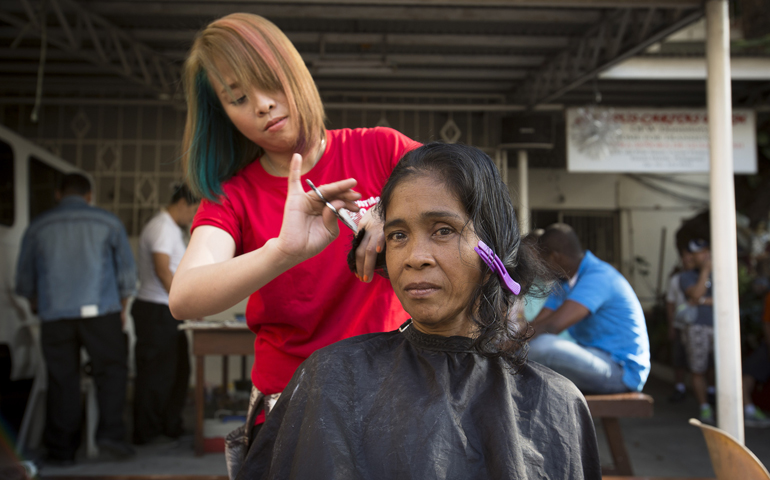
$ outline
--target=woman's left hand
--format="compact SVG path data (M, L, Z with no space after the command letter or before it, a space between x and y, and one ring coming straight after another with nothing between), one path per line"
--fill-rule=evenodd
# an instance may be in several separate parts
M374 273L377 256L385 246L385 238L383 230L383 221L377 214L374 206L365 213L358 226L365 229L364 236L356 251L356 272L360 280L368 283L373 280Z

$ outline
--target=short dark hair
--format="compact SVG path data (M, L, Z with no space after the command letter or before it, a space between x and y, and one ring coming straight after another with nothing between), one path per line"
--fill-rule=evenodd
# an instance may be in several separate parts
M555 223L548 226L540 237L538 242L543 253L557 252L570 258L575 259L579 259L583 253L582 246L578 237L570 225L563 223Z
M487 275L473 293L468 305L469 317L478 329L479 335L474 341L474 349L485 357L503 357L514 370L526 363L526 340L531 336L529 328L521 329L517 327L516 319L509 318L515 304L521 304L524 295L530 292L537 279L550 279L552 275L540 260L533 247L522 243L515 211L507 185L503 181L495 164L484 152L475 147L459 144L430 143L407 153L395 167L381 193L381 199L377 208L381 218L386 219L387 208L393 200L393 192L400 183L416 176L431 176L441 181L463 206L476 235L500 257L509 275L522 286L518 298L503 286L497 275Z
M77 195L84 196L92 191L91 182L85 175L78 173L70 173L63 175L60 182L59 191L62 196L71 195Z
M190 189L185 183L181 183L174 186L174 191L171 198L171 204L175 204L183 198L187 205L191 205L200 202L200 199L193 194Z

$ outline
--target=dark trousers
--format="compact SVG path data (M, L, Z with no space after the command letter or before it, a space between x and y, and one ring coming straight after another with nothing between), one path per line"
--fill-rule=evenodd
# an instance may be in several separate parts
M134 386L134 420L133 441L138 444L146 443L161 434L175 438L183 433L182 411L188 394L190 370L187 338L185 332L177 330L180 322L173 318L167 305L148 302L136 299L131 311L134 322L136 337L135 353L136 363L136 376Z
M91 360L92 373L96 388L99 413L99 422L96 434L96 439L125 440L125 428L123 418L126 395L128 348L119 312L90 318L63 319L41 323L41 342L48 375L47 400L47 413L44 440L50 457L58 459L73 459L80 442L83 406L81 398L81 346L85 348Z

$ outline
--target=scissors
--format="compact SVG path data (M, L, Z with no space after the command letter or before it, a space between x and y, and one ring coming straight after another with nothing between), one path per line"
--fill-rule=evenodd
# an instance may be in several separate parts
M306 182L318 196L334 213L338 217L340 221L353 231L354 233L358 233L358 227L352 219L346 209L342 208L338 210L328 201L324 197L318 188L314 185L310 179L306 179Z

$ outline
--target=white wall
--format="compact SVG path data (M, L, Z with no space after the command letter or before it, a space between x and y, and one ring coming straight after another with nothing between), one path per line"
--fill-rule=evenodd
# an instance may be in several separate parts
M621 270L634 288L644 308L654 305L660 267L662 229L667 229L663 251L663 292L667 284L667 277L678 261L674 240L674 235L684 219L691 217L703 209L708 198L708 176L704 174L680 175L667 175L662 181L658 176L642 175L643 180L677 194L703 201L690 201L660 192L641 184L630 176L619 174L572 173L562 170L529 169L529 209L618 211L620 215ZM518 170L508 169L508 181L514 201L518 206ZM650 263L648 274L644 277L636 267L633 259L639 255ZM698 184L701 188L676 184L671 181Z

